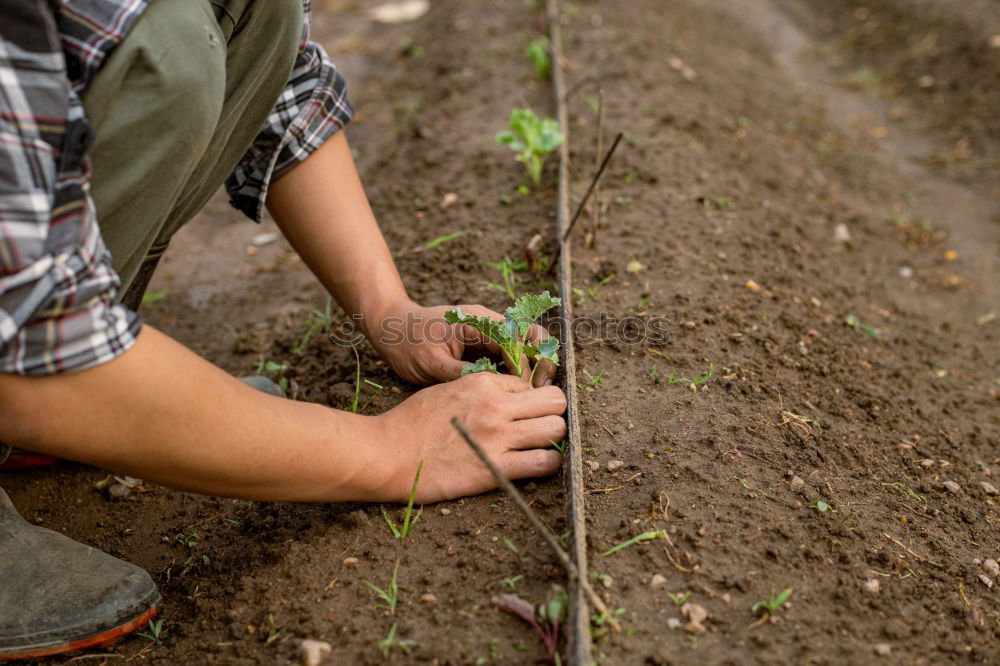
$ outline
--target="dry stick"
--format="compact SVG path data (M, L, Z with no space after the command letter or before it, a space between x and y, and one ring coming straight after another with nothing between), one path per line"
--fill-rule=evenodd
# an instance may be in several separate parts
M487 467L500 487L513 501L518 508L543 538L567 572L570 578L578 581L593 606L616 631L620 631L620 626L609 611L605 604L586 580L581 577L577 568L566 552L560 545L556 537L529 506L515 486L502 474L477 441L467 430L455 416L450 422Z
M610 160L623 137L623 133L619 132L610 148L606 154L598 170L595 174L586 192L561 239L556 255L550 263L546 271L546 275L550 275L562 254L562 250L566 242L574 228L589 198L606 168Z
M600 157L603 151L604 99L604 92L601 88L598 92L597 122L596 137L595 166L595 170L599 169L600 165ZM596 239L597 232L600 220L600 189L598 183L594 190L594 200L590 241L586 246L591 247Z

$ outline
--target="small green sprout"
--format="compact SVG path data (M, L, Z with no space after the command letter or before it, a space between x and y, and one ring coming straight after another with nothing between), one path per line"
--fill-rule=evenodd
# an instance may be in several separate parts
M387 589L384 589L367 580L362 581L364 584L377 594L379 598L383 601L390 614L394 614L398 599L398 593L397 576L400 563L397 561L394 567L390 581Z
M510 587L511 591L515 591L517 582L518 582L524 578L524 574L520 574L512 577L507 577L503 578L500 582Z
M165 289L160 291L152 292L145 293L142 298L141 303L143 304L152 303L160 300L166 297L168 293Z
M503 285L486 281L486 285L505 294L512 300L516 300L516 296L514 287L517 283L518 279L515 273L527 271L529 266L524 262L513 262L509 258L505 258L504 260L496 263L488 262L486 264L500 271Z
M148 623L149 632L142 632L137 634L137 636L142 637L158 645L162 645L161 637L162 633L164 620L162 619L157 621L150 619Z
M364 403L359 406L361 387L362 382L360 357L355 346L352 343L351 347L356 359L356 366L355 389L354 398L351 406L346 410L356 414L363 412L371 402L385 387L367 379L362 380L364 383L377 389Z
M592 388L597 388L606 375L606 371L601 369L596 376L592 375L587 369L583 369L583 373L587 378L589 382L589 386Z
M558 365L559 340L554 337L545 338L536 346L527 340L528 331L538 318L546 311L561 304L561 298L551 296L547 290L538 295L524 295L517 299L513 307L508 308L504 313L504 321L497 321L492 318L462 313L458 308L445 312L445 320L450 324L466 324L497 344L513 373L522 378L526 360L533 358L536 362L529 377L529 383L538 367L538 361L544 359ZM468 372L496 371L496 367L478 360Z
M820 499L816 499L811 505L815 509L820 512L836 512L834 508L828 503Z
M422 467L422 460L419 462L409 496L407 506L404 515L404 519L401 528L398 528L390 516L384 505L380 505L381 514L392 532L397 539L405 539L409 534L422 513L423 509L422 507L415 516L412 516L415 495L419 481Z
M598 555L598 557L605 557L615 553L623 549L638 543L659 539L666 539L667 535L665 531L661 530L655 531L648 531L640 534L630 539L611 548L607 551Z
M517 547L508 537L503 537L502 540L507 547L514 553L520 553Z
M279 633L276 627L276 621L273 613L269 613L267 617L268 621L268 634L264 645L269 645L277 639L279 635Z
M655 383L659 383L659 375L656 364L654 363L651 369L648 374L648 378Z
M735 209L735 203L730 199L724 197L714 198L713 204L714 203L718 209Z
M772 587L769 600L755 603L751 608L752 612L756 613L760 610L765 610L768 615L773 614L789 597L792 593L792 588L785 588L780 594L776 594L776 590Z
M509 129L497 133L496 140L498 144L507 145L513 150L518 152L517 160L523 163L536 187L541 184L542 167L545 156L557 149L565 141L558 123L555 119L536 116L530 109L520 108L513 111L509 119Z
M680 383L687 384L692 390L697 391L697 387L705 383L713 376L714 370L714 365L711 362L707 371L695 379L691 379L686 377L680 377L676 376L676 371L672 371L666 381L668 385L674 385Z
M691 595L693 593L690 591L686 591L682 593L675 594L668 592L667 593L668 596L674 604L678 607L682 606Z
M289 380L283 373L287 371L290 367L288 361L280 363L266 359L262 354L259 359L252 367L254 371L259 374L272 374L275 378L281 390L287 392L289 384Z
M328 294L326 298L325 308L322 312L316 308L311 308L312 316L307 323L307 330L303 336L291 349L292 354L301 354L305 349L314 334L317 332L325 333L330 329L333 323L332 306L332 299Z
M445 243L460 237L468 233L468 231L460 231L454 232L440 236L430 241L424 245L424 249L427 250L437 248L441 251L441 246Z
M534 66L539 79L546 79L550 76L551 70L551 61L549 53L550 45L550 40L546 37L542 36L529 43L525 49L525 54Z
M557 443L553 440L549 440L552 445L561 455L565 455L566 443L565 439Z
M398 648L408 655L413 648L417 645L416 641L407 639L405 640L396 639L396 634L398 626L397 623L393 623L385 639L380 640L377 644L378 649L383 656L388 658L390 653L393 648Z
M877 340L882 341L883 337L880 331L876 328L859 321L856 316L849 313L845 319L845 324L851 327L864 332Z

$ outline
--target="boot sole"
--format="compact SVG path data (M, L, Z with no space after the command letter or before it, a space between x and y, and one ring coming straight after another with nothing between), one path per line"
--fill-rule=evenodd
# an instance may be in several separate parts
M159 603L132 620L112 629L90 637L57 645L36 649L31 649L15 653L0 653L0 661L37 659L79 650L97 647L109 647L125 636L148 625L149 621L155 616L159 609Z

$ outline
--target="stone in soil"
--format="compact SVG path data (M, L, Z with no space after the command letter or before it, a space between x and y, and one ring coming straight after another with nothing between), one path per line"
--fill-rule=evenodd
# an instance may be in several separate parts
M650 582L650 587L658 587L666 584L667 580L663 575L659 574L654 574Z
M805 481L797 475L793 475L789 482L791 487L797 490L801 489L805 487Z
M882 656L889 656L892 650L891 645L887 643L879 643L874 645L874 650L877 655Z
M986 587L991 589L994 584L994 580L985 574L978 574L978 578Z
M989 558L982 562L982 570L988 575L993 578L1000 576L1000 564L995 559Z
M331 652L332 647L328 642L311 639L303 639L300 643L299 647L303 660L303 666L318 666L322 663L324 655Z
M865 591L872 594L878 594L880 590L880 581L874 577L870 579L866 580L863 586Z
M624 462L620 460L612 460L607 463L606 467L609 472L613 472L619 469L624 466Z
M1000 494L1000 491L989 482L979 482L980 488L988 495L995 496Z
M961 487L957 483L953 481L948 480L943 482L943 487L947 490L952 493L957 494L961 492Z

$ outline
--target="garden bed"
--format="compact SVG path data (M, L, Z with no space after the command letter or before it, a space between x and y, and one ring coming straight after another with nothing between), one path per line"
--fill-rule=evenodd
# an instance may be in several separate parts
M820 54L813 65L829 78L802 89L801 73L784 68L773 20L809 45L809 38L766 2L750 2L738 17L721 2L680 2L591 0L572 5L563 25L570 110L572 194L581 196L594 169L597 90L604 89L605 133L627 133L597 195L602 214L595 228L588 211L573 236L575 315L662 326L670 339L631 341L611 333L578 341L577 359L592 581L619 616L623 632L596 631L594 655L608 663L857 663L871 660L987 663L1000 636L1000 585L987 589L974 560L1000 556L997 504L980 486L1000 464L997 388L999 322L984 316L998 307L996 202L978 181L967 182L952 209L933 197L950 174L909 171L882 135L927 130L906 116L886 129L863 116L849 121L825 109L913 104L889 90L859 89L856 71L881 67L877 48L831 68ZM415 641L409 660L444 664L529 663L545 652L528 626L496 609L492 598L509 591L539 603L566 581L563 572L512 504L499 493L426 507L407 540L395 539L377 506L264 504L199 497L155 487L113 502L96 486L105 472L68 465L49 471L5 474L0 481L27 518L134 562L152 572L164 595L162 646L134 637L113 649L108 664L138 655L152 663L296 663L301 638L331 642L331 663L384 663L378 644L396 624L398 640ZM415 25L373 28L346 2L318 8L317 33L360 74L352 92L361 113L350 131L370 197L413 297L426 304L476 302L502 311L510 302L491 263L515 259L535 232L554 238L555 160L549 162L543 189L518 194L526 179L509 150L493 141L515 105L555 114L549 82L539 81L522 50L545 23L518 0L490 3L439 2ZM354 400L354 354L317 334L298 350L323 293L283 242L256 248L249 238L260 231L216 204L176 241L153 288L168 293L144 309L143 317L235 374L249 374L254 363L276 362L297 398L345 408ZM532 506L558 535L567 529L562 479L519 484ZM366 411L384 412L413 392L362 345L362 376L383 386ZM210 234L211 267L183 255L185 235ZM385 588L398 561L399 602L391 616L364 580ZM773 591L793 590L766 623L750 608ZM704 633L671 626L687 622L675 600L705 608ZM854 8L836 1L822 19L853 30ZM552 287L519 274L518 292ZM658 537L600 556L644 532ZM951 145L954 136L925 134L929 146ZM974 136L995 150L989 131ZM429 241L464 232L428 250Z

